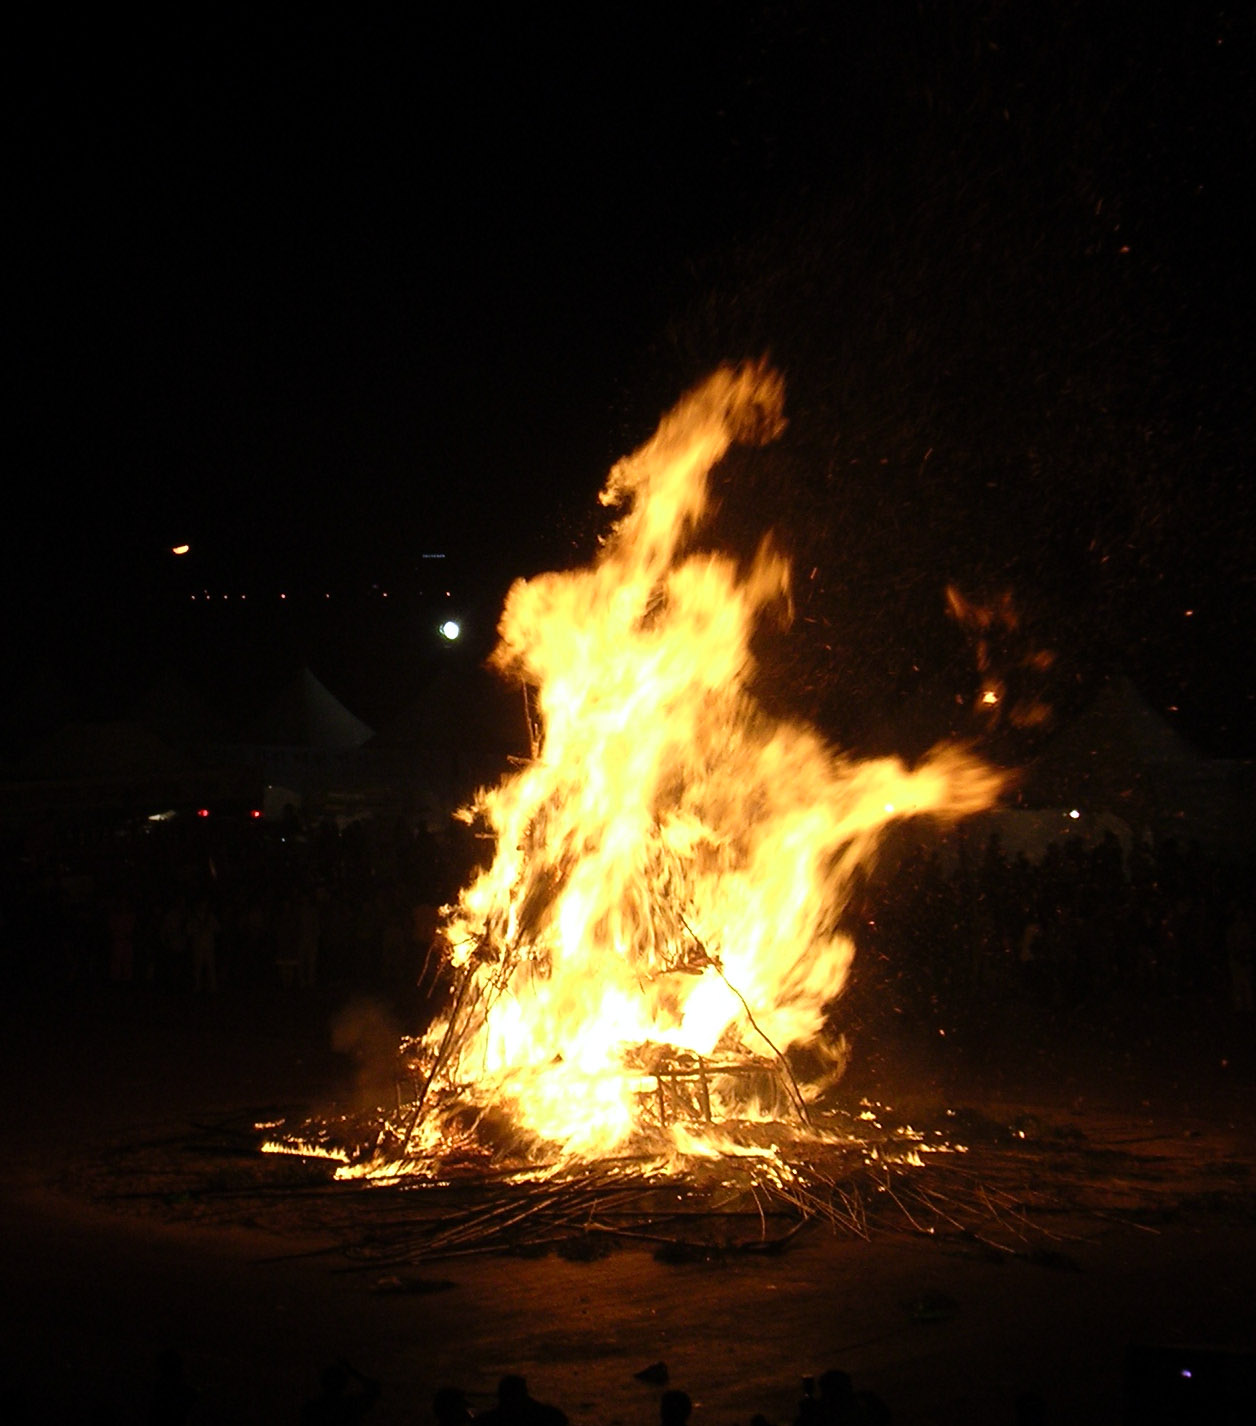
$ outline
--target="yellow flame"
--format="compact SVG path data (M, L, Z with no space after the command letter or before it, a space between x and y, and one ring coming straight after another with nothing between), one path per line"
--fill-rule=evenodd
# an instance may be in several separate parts
M659 1055L697 1057L712 1118L745 1110L740 1081L704 1061L773 1056L817 1037L845 979L855 947L837 927L858 869L869 860L890 820L926 813L956 818L989 805L1002 776L960 746L941 746L910 770L896 757L857 762L834 751L809 726L770 719L751 694L751 636L768 608L788 607L790 566L766 539L749 566L694 544L707 510L708 474L734 442L771 439L783 426L782 380L762 364L720 369L678 404L646 445L612 469L601 499L624 510L590 567L515 583L501 616L495 666L531 686L542 735L536 758L477 799L496 841L493 863L464 889L443 930L460 978L455 1002L425 1037L434 1088L486 1108L567 1156L606 1154L630 1140Z
M299 1138L290 1139L267 1139L260 1146L260 1151L265 1154L283 1155L307 1158L320 1158L342 1163L347 1162L347 1153L342 1148L320 1144Z

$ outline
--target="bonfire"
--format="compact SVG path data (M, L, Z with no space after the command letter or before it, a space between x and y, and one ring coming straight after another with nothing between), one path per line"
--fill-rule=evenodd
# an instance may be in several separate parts
M994 1251L1054 1262L1061 1256L1033 1214L1138 1212L1122 1181L1097 1182L1080 1135L1023 1117L1009 1127L961 1107L912 1126L887 1105L826 1093L843 1067L839 1001L856 950L840 924L889 827L902 818L960 819L992 804L1007 778L966 745L942 744L910 766L895 758L861 760L834 748L810 726L771 716L753 695L752 637L767 618L790 614L790 565L767 537L751 560L710 548L708 479L733 444L771 441L783 427L783 383L768 366L719 369L667 414L653 438L612 470L600 498L619 513L590 566L515 583L504 606L493 664L524 689L537 727L533 756L475 799L464 815L487 828L494 855L441 916L445 998L429 1029L398 1046L396 1099L374 1112L255 1124L267 1150L301 1157L308 1191L338 1192L366 1265L389 1270L471 1252L557 1250L597 1255L615 1241L651 1242L661 1255L779 1250L810 1222L867 1237L873 1227L915 1234L959 1234Z
M535 757L477 796L464 815L488 826L495 855L443 915L442 939L453 990L426 1034L403 1045L410 1073L399 1117L352 1173L398 1175L472 1151L546 1165L587 1163L622 1156L738 1152L737 1127L790 1122L793 1133L809 1130L809 1109L842 1058L827 1029L855 950L838 926L856 881L891 822L908 816L963 817L992 803L1002 775L964 746L940 745L911 768L895 757L858 761L835 750L810 726L770 717L752 694L751 638L769 612L789 617L791 568L767 536L749 563L703 544L711 472L734 443L764 443L783 429L783 381L765 363L718 370L676 405L646 445L614 466L599 498L619 514L590 566L516 582L506 599L492 664L527 690L536 725Z

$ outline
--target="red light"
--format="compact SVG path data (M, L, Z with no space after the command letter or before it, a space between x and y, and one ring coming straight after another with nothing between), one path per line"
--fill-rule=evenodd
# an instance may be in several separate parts
M197 816L201 818L208 818L210 815L209 809L203 808L197 809Z
M253 819L259 819L263 816L261 810L257 809L252 809L249 816Z

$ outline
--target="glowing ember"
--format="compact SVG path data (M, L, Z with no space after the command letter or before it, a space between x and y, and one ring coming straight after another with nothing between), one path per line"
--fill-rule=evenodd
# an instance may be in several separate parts
M480 797L468 815L483 815L495 838L496 857L447 910L444 930L454 971L453 999L419 1046L421 1094L404 1145L412 1156L454 1143L469 1123L504 1125L549 1161L620 1153L646 1128L693 1153L705 1122L780 1117L819 1091L823 1067L806 1077L788 1063L801 1048L819 1049L828 1007L840 993L855 948L836 928L853 884L891 820L921 814L960 817L991 804L1003 777L963 748L942 745L911 770L894 758L857 762L832 751L811 728L770 718L751 696L751 634L768 608L788 608L790 568L766 539L749 567L695 544L707 507L707 476L733 443L769 440L783 427L780 377L760 364L719 370L680 403L645 446L613 469L600 499L623 512L591 567L515 583L504 607L494 664L530 687L542 734L536 758Z

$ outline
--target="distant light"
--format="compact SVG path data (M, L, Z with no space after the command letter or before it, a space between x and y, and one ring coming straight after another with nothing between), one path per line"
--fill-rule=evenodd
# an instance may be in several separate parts
M205 808L199 808L196 815L200 818L208 818L210 815L209 809Z
M1080 812L1076 809L1071 809L1067 815L1071 819L1076 820L1080 818Z
M286 600L286 593L281 593L279 597L280 597L281 600Z
M997 704L998 700L998 695L996 691L988 689L983 692L980 700L983 705L991 706Z
M249 814L251 819L260 819L263 815L261 809L252 809Z
M177 556L181 556L187 554L191 547L187 544L180 544L182 545L177 545L172 548L172 553Z
M450 619L443 622L439 627L439 632L447 641L452 642L456 641L460 637L461 629L459 623L455 620Z

